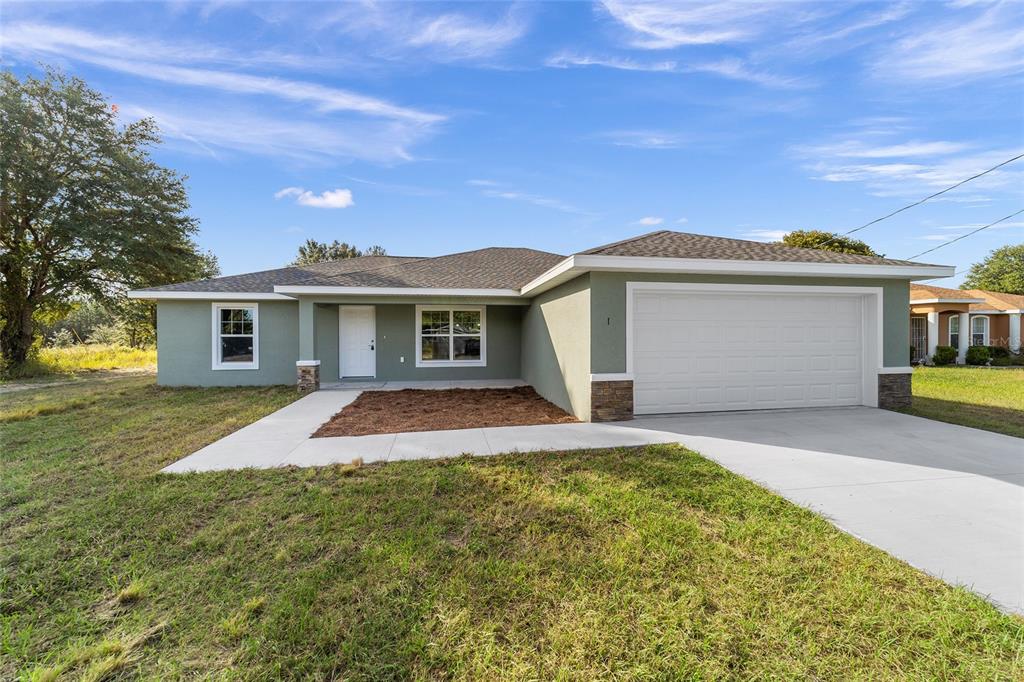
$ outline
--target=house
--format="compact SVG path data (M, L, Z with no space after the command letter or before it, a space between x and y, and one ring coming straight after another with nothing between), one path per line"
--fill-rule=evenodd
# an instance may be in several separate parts
M134 291L132 297L157 300L158 382L163 385L227 386L298 383L300 390L314 390L323 382L363 378L395 381L521 378L541 395L584 420L624 419L636 414L850 405L895 407L910 401L908 300L910 281L953 275L951 267L661 230L567 256L524 248L489 248L428 258L375 256L225 277Z
M1021 352L1021 313L1024 308L1024 296L979 290L957 290L928 285L912 284L910 290L910 343L913 348L912 362L930 360L939 345L951 346L958 350L957 362L963 365L968 347L974 345L1007 347L1013 353Z

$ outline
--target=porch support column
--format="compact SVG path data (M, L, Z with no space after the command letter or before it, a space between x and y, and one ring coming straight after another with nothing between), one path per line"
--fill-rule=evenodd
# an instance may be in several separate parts
M970 345L971 334L970 329L970 316L968 312L961 312L959 316L958 350L957 361L958 364L965 364L967 351Z
M297 388L300 393L306 393L318 390L320 383L320 361L315 359L315 307L312 300L305 298L299 298L298 332L299 358L296 364Z
M1021 313L1017 312L1008 314L1009 320L1009 347L1012 353L1019 353L1021 349Z
M939 336L939 312L929 312L927 315L927 354L926 363L931 364L937 348Z

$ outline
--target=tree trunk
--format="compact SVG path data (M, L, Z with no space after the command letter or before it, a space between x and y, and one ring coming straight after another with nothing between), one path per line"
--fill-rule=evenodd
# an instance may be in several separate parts
M25 298L10 300L3 301L3 308L7 316L5 323L0 331L0 347L5 365L10 369L23 365L26 361L33 342L33 333L34 329L33 318L34 306Z

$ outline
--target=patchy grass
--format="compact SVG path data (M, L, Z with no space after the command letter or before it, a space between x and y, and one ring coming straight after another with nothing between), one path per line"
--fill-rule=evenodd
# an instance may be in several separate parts
M144 377L86 381L5 396L0 411L24 416L0 422L0 529L0 678L207 677L242 679L767 679L1021 679L1024 620L1002 614L980 598L937 581L833 528L828 522L684 449L672 446L395 464L174 475L156 474L158 468L294 399L292 388L162 389Z
M998 369L958 366L922 367L915 369L913 377L913 407L902 411L910 414L1024 438L1024 369Z
M100 344L80 344L63 348L40 348L38 352L24 367L19 368L16 378L46 377L50 375L59 375L119 369L156 370L157 354L155 348L142 349Z

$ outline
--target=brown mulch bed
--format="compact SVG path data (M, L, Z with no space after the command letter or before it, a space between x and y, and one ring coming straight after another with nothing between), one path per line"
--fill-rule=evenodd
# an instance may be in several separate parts
M312 437L354 436L374 434L522 425L534 425L578 422L576 418L538 395L531 386L494 389L445 389L441 390L407 389L396 391L366 391L335 415L314 433Z

